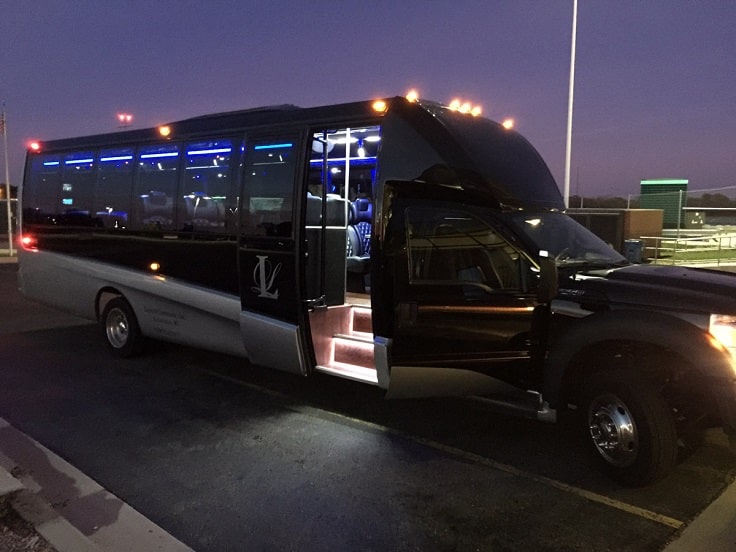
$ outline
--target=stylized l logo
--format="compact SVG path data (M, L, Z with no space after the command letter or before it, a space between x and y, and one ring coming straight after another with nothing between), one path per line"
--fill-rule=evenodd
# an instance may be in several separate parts
M278 263L274 268L266 255L257 255L258 262L253 271L253 280L256 285L251 288L253 292L258 293L258 297L273 299L278 299L279 293L278 289L272 292L271 290L275 282L275 279L282 267L282 263Z

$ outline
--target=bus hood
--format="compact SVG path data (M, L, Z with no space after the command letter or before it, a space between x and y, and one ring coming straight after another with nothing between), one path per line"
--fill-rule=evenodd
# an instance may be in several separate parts
M575 274L560 281L559 299L574 300L582 305L587 304L593 309L629 307L639 309L650 307L660 310L705 313L736 314L736 274L713 270L671 266L632 265L611 270Z

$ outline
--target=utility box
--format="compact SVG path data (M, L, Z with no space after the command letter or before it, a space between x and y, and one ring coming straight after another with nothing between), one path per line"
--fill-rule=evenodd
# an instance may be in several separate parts
M656 246L655 240L643 240L642 237L658 238L662 236L664 211L660 209L634 209L584 208L580 209L567 209L566 213L606 242L626 257L626 250L625 245L627 240L642 240L641 261L646 257L645 252L647 248Z
M623 256L629 261L633 263L641 263L643 259L644 245L644 241L636 239L629 239L624 241Z

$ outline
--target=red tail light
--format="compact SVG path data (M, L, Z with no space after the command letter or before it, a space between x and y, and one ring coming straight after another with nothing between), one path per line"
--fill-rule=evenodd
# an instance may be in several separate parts
M24 250L31 251L37 251L38 239L31 235L22 235L19 240L21 246Z

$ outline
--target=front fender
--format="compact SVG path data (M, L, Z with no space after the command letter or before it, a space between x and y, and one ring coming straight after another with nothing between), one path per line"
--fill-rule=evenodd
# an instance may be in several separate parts
M593 348L599 343L620 341L646 344L669 350L686 360L698 372L696 380L702 381L704 390L711 390L718 386L733 386L736 381L736 371L731 353L713 339L708 332L682 319L662 313L630 310L621 310L596 313L580 319L565 327L563 333L551 341L545 366L544 397L555 408L564 397L565 386L576 355L583 350Z

